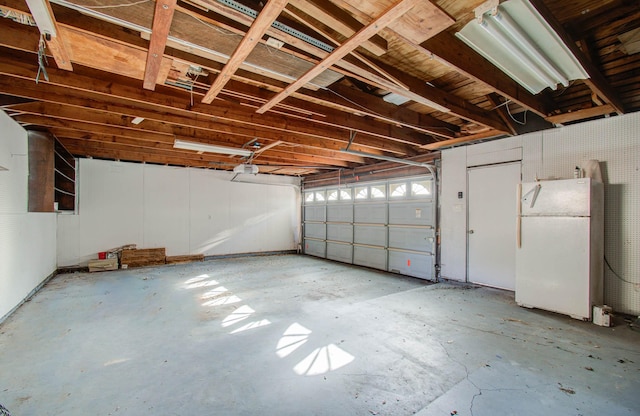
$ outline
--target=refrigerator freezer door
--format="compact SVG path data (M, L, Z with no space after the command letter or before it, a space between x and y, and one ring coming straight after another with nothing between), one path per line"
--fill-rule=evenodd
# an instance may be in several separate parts
M521 215L526 216L590 216L591 209L590 204L591 182L590 178L577 179L546 181L522 184L522 208Z
M516 250L516 302L522 306L539 308L569 315L578 319L590 319L591 313L589 237L590 239L590 218L572 217L540 217L522 217L522 246Z

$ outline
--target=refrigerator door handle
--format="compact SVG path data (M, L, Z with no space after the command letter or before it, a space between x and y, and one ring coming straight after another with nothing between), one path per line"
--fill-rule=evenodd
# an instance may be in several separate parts
M519 183L517 189L518 202L517 207L517 213L516 222L517 220L516 229L516 237L517 249L521 248L521 227L522 205L522 183Z
M533 207L541 189L541 184L538 183L538 184L523 196L520 198L521 202L525 201L529 195L533 193L530 204L530 208L534 208Z

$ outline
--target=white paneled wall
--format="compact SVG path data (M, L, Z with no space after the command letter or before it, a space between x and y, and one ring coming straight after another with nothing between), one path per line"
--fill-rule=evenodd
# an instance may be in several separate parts
M441 236L440 259L441 275L449 279L465 281L466 277L466 262L467 196L466 147L459 147L442 152L441 178L440 197L440 213L439 224Z
M96 257L98 252L126 244L135 244L140 248L166 247L167 255L202 254L207 256L297 249L299 242L300 206L298 178L252 175L248 179L272 184L262 184L231 182L232 173L208 170L82 159L79 162L79 207L76 215L60 215L58 222L58 261L61 266L81 265Z
M28 160L27 153L27 135L25 130L7 116L4 112L0 111L0 167L0 239L0 321L56 270L56 217L54 213L27 213L27 205Z
M593 159L601 161L605 186L605 251L607 259L619 277L605 266L605 302L621 312L640 315L640 112L525 135L466 147L446 150L442 153L441 214L441 260L443 277L464 281L466 277L466 230L467 206L466 201L457 201L457 192L466 190L466 171L469 161L482 159L479 154L497 152L501 150L509 152L516 146L522 146L522 169L524 182L537 179L572 178L575 166L586 160Z

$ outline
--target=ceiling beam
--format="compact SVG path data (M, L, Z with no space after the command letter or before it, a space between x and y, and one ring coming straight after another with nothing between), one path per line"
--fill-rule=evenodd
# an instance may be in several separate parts
M625 114L624 106L620 98L596 66L577 45L576 42L565 29L555 16L549 10L541 0L530 0L534 7L551 27L579 62L588 74L589 78L583 81L586 85L606 102L612 106L618 114Z
M192 118L198 115L223 122L255 127L261 127L313 137L335 139L345 142L349 141L349 128L337 127L332 128L302 119L278 115L257 115L247 107L228 101L222 101L216 106L196 104L192 106L188 92L163 86L161 91L152 92L136 88L133 80L113 75L106 76L102 73L88 77L78 74L71 76L62 71L50 69L50 82L41 82L35 92L44 90L49 83L68 88L67 97L74 91L85 99L95 99L114 103L119 101L124 105L133 106L137 109L150 109L166 113L168 111L174 114ZM381 135L375 136L363 131L359 136L365 146L379 150L402 154L416 154L411 146L385 138ZM8 76L32 80L37 69L33 64L20 61L5 55L0 61L0 72ZM84 72L93 73L97 72L86 68ZM18 92L14 95L25 96Z
M290 0L289 4L295 8L312 17L327 26L331 28L346 38L349 38L359 31L363 26L360 22L348 13L334 4L328 1L306 0ZM362 43L361 47L375 55L380 56L386 53L388 48L387 41L379 35L374 35Z
M347 57L335 63L332 69L359 80L374 87L393 92L419 103L443 112L448 112L472 122L506 132L507 128L502 123L497 114L491 114L474 105L461 99L453 94L426 85L425 81L379 63L374 60L369 60L400 82L403 86L397 84L371 70L353 62ZM293 47L301 50L319 59L325 59L329 53L275 28L270 28L267 33ZM224 6L215 0L191 0L191 2L247 26L251 23L250 17ZM450 103L454 107L449 107Z
M584 119L589 118L612 114L616 112L614 108L609 104L605 104L605 105L588 108L569 112L552 116L546 117L547 121L554 124L561 124Z
M293 18L321 35L336 46L340 46L340 44L334 35L320 27L320 25L314 22L310 21L309 17L304 14L296 8L286 9L286 13ZM363 55L354 50L349 54L371 69L391 82L408 91L408 87L378 66Z
M457 145L464 144L468 144L474 141L490 138L493 138L504 135L503 132L490 129L485 131L471 135L453 139L441 141L427 145L423 146L423 149L430 150L434 151L442 148Z
M49 0L28 0L27 3L32 16L35 14L40 15L39 11L48 14L48 18L53 26L55 33L51 33L45 29L43 22L39 21L34 18L39 29L45 40L47 47L53 56L57 66L61 69L72 71L73 69L67 44L65 38L61 35L53 12ZM49 36L45 36L45 32L49 32Z
M542 117L546 117L553 109L554 105L547 95L534 96L484 58L448 32L443 32L420 44L409 43L418 51L434 58L473 80L484 84L494 91Z
M204 96L202 100L203 103L210 104L220 92L231 77L238 69L261 39L271 25L287 4L288 0L269 0L260 12L222 70L217 76L210 88Z
M431 141L428 136L406 129L402 130L385 123L374 123L357 116L296 99L295 108L304 109L322 115L313 117L307 116L304 120L334 127L356 131L363 134L369 134L408 144L422 145ZM7 36L0 40L0 44L28 51L28 45L33 34L28 28L21 25L11 25L6 32ZM141 71L128 71L125 75L137 78L142 76L142 57L144 53L133 46L128 47L123 42L113 42L119 56L127 56L129 63L135 66L136 56L139 57ZM273 94L266 91L262 88L244 84L237 81L231 81L235 88L259 98L264 101L268 100ZM76 51L77 58L84 62L96 61L89 48L84 48ZM87 39L85 43L81 41L85 38L93 36L82 31L75 31L78 41L84 44L90 44L94 39ZM101 47L105 47L110 44L105 38L99 38ZM171 64L171 60L165 56L163 67L167 66L167 72ZM300 118L300 115L287 113L288 116ZM201 95L197 91L194 95ZM60 26L66 28L65 24Z
M161 66L168 35L176 6L177 0L156 0L151 36L144 75L143 88L150 90L154 90Z
M329 68L361 44L364 40L368 40L372 36L414 7L420 0L399 0L390 7L377 18L360 30L332 52L317 65L312 68L257 110L257 113L262 114L272 108L278 103L290 95L325 70Z
M92 132L85 132L78 130L63 128L51 128L50 132L58 137L95 142L104 147L109 146L120 148L128 148L134 150L140 149L152 153L189 158L196 160L209 160L227 162L231 164L238 164L247 159L234 158L216 153L174 149L172 141L168 143L164 142L141 141L129 136L117 136ZM260 155L260 161L255 164L277 163L300 164L308 164L343 167L347 168L357 166L348 162L315 155L311 155L271 150ZM177 136L181 139L191 139L187 137ZM218 144L213 141L206 144Z
M279 136L282 140L269 139L262 136L233 134L204 128L199 126L191 127L178 126L167 123L150 120L146 120L138 125L131 124L131 118L114 113L58 104L35 102L11 107L18 112L12 117L20 123L35 124L53 128L63 128L80 130L114 136L128 137L157 142L173 143L174 137L187 137L191 140L205 141L214 144L239 147L251 140L257 139L262 142L274 140L259 149L261 153L276 145L281 145L279 150L294 149L303 155L311 155L359 164L364 163L364 158L324 148L306 146L291 142L291 138Z
M509 101L503 103L497 93L491 93L487 95L487 99L491 102L498 114L508 128L512 135L518 135L515 127L514 122L509 113L505 107L509 105Z

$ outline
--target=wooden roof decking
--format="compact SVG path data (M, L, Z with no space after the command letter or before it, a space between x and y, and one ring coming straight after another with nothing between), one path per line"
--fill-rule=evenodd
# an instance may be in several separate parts
M241 157L173 149L173 140L180 139L256 150L253 160L261 172L304 176L340 169L355 169L373 160L341 152L345 147L365 153L398 157L426 157L443 146L518 133L522 128L509 117L528 111L528 117L561 125L640 109L640 54L622 44L640 28L640 11L635 0L531 1L581 59L592 78L574 81L566 88L532 95L456 38L453 34L474 17L473 9L483 2L474 0L357 0L270 0L264 7L258 1L244 0L231 9L229 2L214 0L163 1L107 0L52 0L51 10L56 22L57 36L46 41L48 79L35 81L40 33L30 22L30 12L24 0L0 0L0 95L0 106L24 127L50 130L75 156L222 169L229 169L248 160ZM399 106L382 100L390 91L411 100ZM257 20L240 11L242 7L256 11ZM396 9L398 13L383 22L385 11ZM139 125L130 123L136 117L145 118Z

